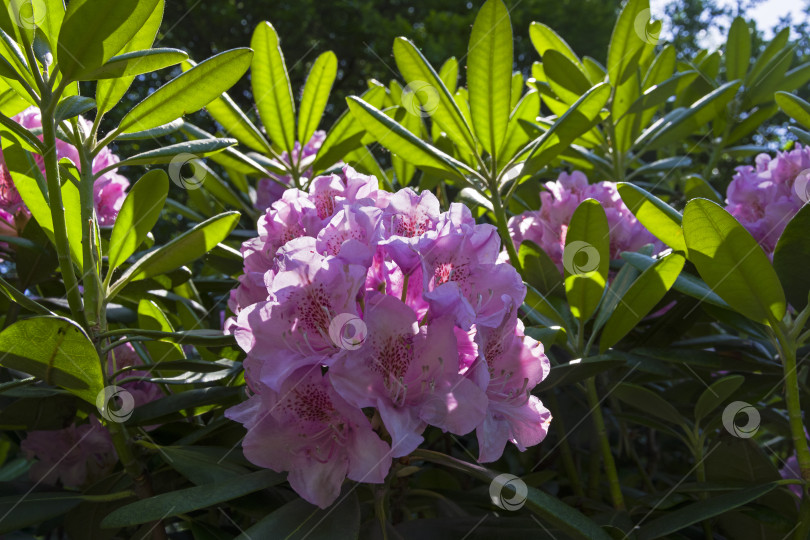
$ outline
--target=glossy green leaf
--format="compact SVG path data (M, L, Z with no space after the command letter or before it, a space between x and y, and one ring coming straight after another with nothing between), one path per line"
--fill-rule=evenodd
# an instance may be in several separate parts
M184 115L197 111L219 96L241 78L248 69L253 53L248 49L235 49L218 54L180 75L151 94L135 106L125 115L117 129L121 134L147 130L166 124Z
M254 98L258 112L266 131L272 142L279 145L292 154L295 140L295 107L287 69L276 31L269 22L265 21L256 26L251 42L251 47L255 52L251 68L251 79Z
M646 36L648 19L644 20L643 13L649 14L650 10L649 0L629 0L624 6L614 27L609 44L607 62L607 70L612 85L616 86L623 83L635 69L638 64L639 56L645 45L644 37Z
M670 289L679 275L685 263L685 258L677 253L673 253L660 259L653 265L645 270L635 281L629 289L622 297L603 329L600 341L600 351L603 352L617 343L626 335L648 314Z
M143 329L169 333L173 333L174 329L167 317L157 304L153 301L148 299L143 298L139 301L137 310L138 320L138 326ZM181 346L175 343L162 341L158 339L154 339L144 343L153 362L158 363L185 360L185 355Z
M141 131L120 135L116 139L117 142L123 141L156 139L163 136L171 134L181 129L184 125L183 119L176 119L176 120L149 130Z
M468 49L467 64L467 76L470 108L475 135L486 151L492 156L500 146L505 136L510 112L510 99L513 57L512 29L508 10L502 0L487 0L478 12L473 26Z
M0 365L30 374L45 382L65 389L89 403L95 405L97 396L105 387L99 359L94 346L84 331L75 323L62 317L36 317L19 321L8 327L0 333Z
M529 29L530 40L540 56L544 57L547 51L554 50L564 55L573 62L579 64L580 62L576 54L566 41L552 29L546 25L538 22L532 22Z
M305 84L301 100L298 129L298 140L305 145L319 125L328 101L331 90L337 74L338 64L337 58L332 51L327 51L319 56L313 64Z
M95 173L98 177L109 171L125 166L172 163L176 156L187 155L183 162L187 162L193 158L201 158L219 152L236 144L236 139L217 139L211 138L183 142L147 151L127 158Z
M454 57L449 57L441 67L439 71L439 76L451 95L455 93L458 85L459 69L458 60Z
M519 248L518 255L523 273L524 280L531 285L540 293L544 295L555 294L560 295L564 289L562 276L557 267L547 254L535 243L527 240L521 243Z
M155 71L178 64L189 57L181 50L166 48L151 49L127 52L110 58L103 66L83 74L80 80L95 80L134 76Z
M793 218L787 224L776 245L773 257L773 265L787 297L788 302L795 308L800 311L807 305L810 288L810 282L807 278L807 270L810 266L810 244L807 240L807 232L810 228L810 205L805 204ZM794 189L804 187L806 199L810 193L810 175L804 173L798 177L794 184Z
M460 110L451 92L442 79L424 57L417 47L410 40L400 37L395 40L393 48L395 60L400 71L407 82L410 93L410 100L418 99L419 103L403 103L404 107L411 112L422 113L413 109L419 106L426 112L457 145L466 147L468 151L475 152L476 144L470 128ZM456 63L456 78L458 68Z
M40 525L69 512L81 503L80 496L62 492L49 493L45 492L35 492L26 497L15 495L0 498L0 516L4 516L4 520L0 520L0 534L16 533L28 527Z
M600 203L593 199L585 199L574 212L566 235L566 243L563 256L566 295L573 315L583 323L594 313L602 298L607 281L610 257L610 236L606 214Z
M144 175L129 191L115 221L109 242L108 255L110 272L128 259L143 242L156 223L164 206L169 187L168 177L163 170L152 170Z
M729 81L741 79L745 77L747 73L749 65L751 53L751 42L750 29L747 23L743 17L738 16L734 19L729 30L728 36L725 49L725 60L727 79Z
M116 295L125 285L131 281L144 279L166 273L190 262L202 256L227 237L237 224L241 215L237 212L224 212L201 223L157 249L148 253L130 267L126 271L111 288L109 294L110 298Z
M536 388L536 392L544 392L556 387L572 385L586 380L608 370L613 370L623 366L627 363L623 359L617 356L604 355L600 355L575 360L570 362L552 366L548 374Z
M810 103L795 95L784 92L776 92L775 97L776 103L783 112L810 130Z
M694 199L687 204L683 218L683 227L689 260L693 262L704 281L724 300L736 310L754 321L764 323L782 321L786 308L785 294L776 273L767 256L747 230L719 205L705 199Z
M681 226L682 220L682 215L668 204L634 184L624 183L619 183L617 187L623 201L639 221L649 231L663 242L677 251L685 251L686 247L683 236L683 231Z
M359 538L361 519L360 505L356 493L348 492L344 495L340 495L334 505L325 509L321 509L299 498L290 502L275 510L238 536L236 540L250 540L256 538L283 538L287 540L330 540L336 538Z
M616 398L647 414L654 416L677 425L685 425L685 422L678 410L668 401L663 397L657 393L647 388L633 384L627 383L617 385L613 392Z
M533 90L523 95L523 96L511 113L507 130L503 145L498 154L504 160L512 159L518 151L525 147L531 141L531 135L522 125L521 120L526 121L534 121L538 115L540 110L540 97L538 92Z
M224 481L172 491L140 500L117 509L104 518L101 527L108 528L126 527L160 520L216 505L278 484L283 480L283 476L270 470L265 470L235 477Z
M588 91L592 86L585 73L576 63L563 54L555 50L549 50L543 57L544 70L552 90L565 104L572 104Z
M731 375L719 379L714 382L701 394L696 403L694 411L696 421L698 421L704 418L717 408L739 388L746 379L741 375Z
M460 170L466 167L458 161L423 141L417 136L405 129L400 124L362 100L353 96L346 99L350 110L367 132L374 136L377 141L394 153L420 168L439 171L463 178Z
M84 75L100 67L123 49L149 19L158 3L158 0L117 0L113 2L106 0L70 0L59 35L58 42L59 68L64 79L73 81L82 79Z
M0 276L0 293L9 300L15 302L21 306L22 308L38 315L55 315L55 314L17 289Z
M58 103L55 113L55 117L57 124L64 120L70 119L85 113L95 108L95 101L91 98L80 96L69 96Z
M159 0L147 19L130 40L117 54L123 54L135 51L148 49L152 46L163 18L164 0ZM100 114L104 114L120 102L134 80L135 76L129 76L116 79L108 79L100 80L96 87L96 102Z

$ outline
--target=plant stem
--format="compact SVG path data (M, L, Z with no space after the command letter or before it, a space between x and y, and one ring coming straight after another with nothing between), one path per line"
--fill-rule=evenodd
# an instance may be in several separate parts
M43 107L41 111L43 134L43 141L45 148L44 159L49 201L54 231L54 237L61 273L66 290L67 299L73 319L86 326L78 283L72 263L65 218L65 209L63 204L56 149L56 125L54 115L58 94L43 96Z
M694 446L695 451L696 469L696 474L698 482L704 485L707 481L704 455L703 440L699 440L699 444ZM712 540L713 536L711 522L709 519L702 521L702 525L706 539L708 540ZM706 500L709 494L705 491L701 491L698 497L702 500Z
M95 336L106 329L106 324L101 321L102 316L101 312L103 303L101 282L99 273L97 256L94 252L96 248L96 231L97 223L94 210L94 178L92 168L92 160L87 149L83 146L79 146L80 162L80 190L84 279L84 307L88 325Z
M495 215L497 228L508 254L513 267L521 274L522 270L517 251L509 233L506 213L501 198L500 193L495 181L492 181L490 189L492 196L493 211Z
M570 446L567 439L567 431L561 415L556 393L552 390L548 394L547 398L554 418L554 425L560 439L559 443L561 452L562 463L570 482L575 495L581 498L585 498L585 492L581 480L577 471Z
M599 440L605 470L608 480L612 502L615 509L621 511L625 510L625 505L614 459L612 453L597 392L595 380L592 376L586 382L588 404L592 411L595 426Z

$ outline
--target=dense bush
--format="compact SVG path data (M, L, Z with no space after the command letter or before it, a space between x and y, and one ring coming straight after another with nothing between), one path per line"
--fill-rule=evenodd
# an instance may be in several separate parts
M658 42L661 22L651 21L648 2L628 0L615 23L606 58L579 57L553 29L538 22L518 31L538 52L529 79L515 70L511 16L502 0L487 0L474 17L467 53L434 68L407 37L392 44L399 80L369 80L365 93L349 97L331 128L321 124L340 65L333 51L320 51L301 90L292 87L277 31L269 22L258 23L248 48L229 49L197 64L182 50L152 47L163 16L164 0L70 0L7 0L0 14L0 311L4 320L0 340L0 532L11 538L568 538L807 538L810 531L810 451L802 402L808 399L810 220L810 105L796 95L810 82L810 63L801 63L784 30L757 53L755 30L742 17L734 20L723 49L694 54ZM260 127L225 93L248 72ZM175 66L183 72L152 92L139 76ZM204 108L218 132L214 135L182 118ZM119 107L135 82L142 101L132 107Z

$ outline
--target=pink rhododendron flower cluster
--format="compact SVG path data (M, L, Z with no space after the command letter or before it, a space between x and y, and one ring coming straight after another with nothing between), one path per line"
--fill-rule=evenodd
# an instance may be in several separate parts
M810 147L803 147L797 144L793 150L785 152L778 152L775 158L767 154L761 154L756 157L755 166L748 165L737 167L737 171L727 190L726 208L754 237L771 258L777 242L789 221L810 198L810 173L800 174L806 170L810 170Z
M83 488L101 479L113 470L118 459L110 434L95 416L90 415L85 423L74 423L60 430L30 431L21 444L21 448L29 459L36 459L28 473L32 480L51 485L61 481L62 485L69 488ZM135 408L164 396L158 385L144 380L121 382L127 379L149 377L149 372L137 370L126 370L115 377L116 384L132 395ZM126 367L138 366L143 363L130 343L126 343L115 348L108 361L107 371L110 376Z
M0 150L0 235L18 235L30 217L30 213L19 195L7 166ZM96 180L94 187L95 206L100 225L105 226L112 225L124 201L129 182L126 178L114 171L109 171ZM26 129L42 128L40 110L32 106L12 118ZM74 146L57 138L56 147L58 159L67 158L80 168L79 154ZM93 160L93 171L97 172L120 161L118 157L105 147ZM45 174L44 160L42 156L35 154L33 156L43 175ZM89 122L79 117L80 121L86 129L90 128Z
M383 483L393 458L406 456L418 447L428 424L461 436L476 430L481 462L497 461L509 440L522 450L544 439L552 415L530 391L548 374L549 364L541 344L524 334L516 312L527 293L519 275L512 266L497 262L501 242L494 226L476 224L468 208L454 202L445 213L431 192L418 193L406 188L394 194L379 190L377 179L344 167L342 174L316 177L307 192L289 188L258 221L259 237L243 243L244 274L228 305L235 314L225 324L248 355L244 363L250 398L227 412L226 416L245 425L248 431L243 446L246 457L257 465L288 472L290 485L307 500L324 508L337 498L343 479L373 483Z
M568 227L574 212L581 202L590 198L597 200L605 210L610 231L610 244L611 258L618 258L622 251L636 251L645 245L652 243L660 249L664 246L638 221L622 200L614 183L606 181L589 184L586 175L578 170L570 174L562 172L556 181L545 183L546 191L540 193L541 205L539 210L525 212L510 219L508 226L516 249L524 241L529 240L540 246L562 272L563 268L563 255Z
M294 185L292 177L288 175L270 177L261 179L257 182L256 195L256 206L259 210L264 211L270 207L272 203L280 199L286 188L284 186L292 187ZM293 161L304 160L314 157L320 149L326 137L326 132L322 130L317 130L306 144L302 147L300 143L296 141L293 151ZM288 152L284 151L280 156L286 164L291 164ZM307 178L311 178L312 172L311 168L304 172L303 176ZM284 185L279 184L280 181Z

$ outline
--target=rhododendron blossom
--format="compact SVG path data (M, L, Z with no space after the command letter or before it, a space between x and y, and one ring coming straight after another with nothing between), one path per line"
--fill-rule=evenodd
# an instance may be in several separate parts
M541 247L562 272L563 268L563 255L567 230L574 212L582 201L591 198L599 202L605 211L610 231L610 248L611 258L618 258L623 251L636 251L645 245L652 243L660 249L664 246L638 221L622 200L614 183L606 181L589 184L586 175L578 170L570 174L562 172L556 181L545 183L546 191L540 193L541 201L540 209L536 211L528 211L512 218L508 224L516 249L525 240L532 241Z
M494 226L476 224L469 210L456 202L442 214L438 199L428 191L418 194L407 188L393 194L380 190L376 178L359 174L347 165L340 174L316 177L305 192L294 188L283 192L258 221L258 237L243 243L244 273L228 304L234 314L224 324L247 354L244 364L250 399L226 413L246 427L245 454L255 464L289 472L290 485L307 500L324 508L337 498L343 479L374 483L384 482L392 459L408 455L420 445L428 425L459 436L478 431L481 461L497 461L509 440L522 449L543 440L552 417L531 391L550 370L541 344L524 336L515 311L522 304L527 291L514 267L497 261L501 243Z
M272 178L262 178L257 182L255 207L262 211L270 207L272 203L280 199L287 188L294 185L293 178L289 175L273 175ZM292 154L292 162L305 161L315 156L320 149L326 137L326 132L322 130L316 130L309 141L302 147L299 142L295 142ZM289 153L285 150L280 157L287 165L291 164ZM302 176L307 179L311 177L312 173L311 167L305 171Z
M767 154L761 154L756 157L755 166L748 165L737 167L737 171L727 190L726 208L754 237L771 258L777 242L789 221L810 198L810 188L806 176L797 182L802 172L810 169L810 147L803 147L798 144L792 151L780 152L773 158Z

